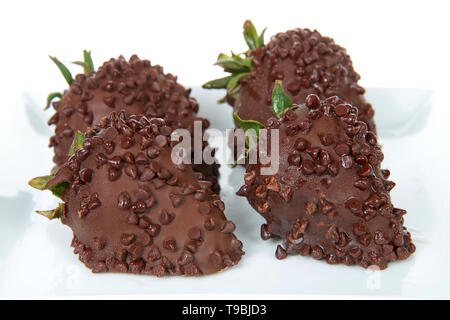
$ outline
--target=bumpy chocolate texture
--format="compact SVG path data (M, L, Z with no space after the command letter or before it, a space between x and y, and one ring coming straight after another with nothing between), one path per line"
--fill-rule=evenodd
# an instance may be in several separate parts
M48 185L70 180L70 188L62 195L66 205L61 220L73 230L74 236L72 244L81 261L94 272L124 272L148 274L159 276L172 274L193 276L213 273L238 263L243 253L242 244L234 235L235 225L224 217L224 205L219 196L210 190L211 182L198 180L189 165L175 165L171 160L171 149L168 140L171 129L160 119L148 120L145 116L127 115L123 112L117 115L113 113L101 120L99 125L87 132L83 147L62 166Z
M265 123L267 119L274 116L271 107L271 96L275 80L282 80L286 86L287 92L294 104L303 104L308 94L317 94L321 99L337 95L342 99L358 107L359 111L359 120L365 122L371 131L375 132L375 125L373 121L374 112L370 103L366 102L364 95L365 90L357 84L360 76L354 71L351 60L345 49L335 44L333 39L321 36L317 30L311 31L307 29L296 29L275 35L267 45L255 49L248 54L253 57L253 67L250 77L243 78L240 82L242 86L236 99L227 99L234 107L235 112L243 119L250 119Z
M269 131L275 128L279 129L280 140L280 165L278 173L272 176L265 176L260 174L261 165L248 165L245 175L245 183L237 194L247 196L249 202L268 222L261 227L261 237L266 240L276 235L284 239L284 247L278 246L276 256L281 259L288 254L310 255L316 259L325 259L330 264L343 263L348 265L357 264L366 267L374 265L384 270L390 261L407 259L415 250L410 234L403 225L405 210L394 208L390 198L390 191L395 185L392 181L388 181L389 171L380 169L383 154L374 134L367 130L367 125L358 119L357 108L343 103L335 96L322 101L315 95L311 95L306 98L306 103L283 113L281 119L271 118L267 123Z
M195 116L199 107L197 101L190 96L190 90L186 90L183 86L177 83L177 78L171 74L164 74L162 67L158 65L152 66L148 60L141 60L134 54L128 62L121 56L117 59L111 59L103 64L98 70L87 75L78 74L60 101L53 102L52 106L57 111L48 122L49 126L55 124L55 135L50 138L49 146L54 148L55 154L53 160L58 166L66 161L68 152L74 136L77 131L84 132L87 128L96 124L104 117L113 111L117 112L124 109L131 113L161 118L165 120L167 125L174 129L179 128L184 128L192 131L194 120L202 120L204 130L209 126L209 120ZM213 189L218 192L219 188L218 181L218 164L209 165L199 164L194 166L195 170L205 175L206 180L213 182Z

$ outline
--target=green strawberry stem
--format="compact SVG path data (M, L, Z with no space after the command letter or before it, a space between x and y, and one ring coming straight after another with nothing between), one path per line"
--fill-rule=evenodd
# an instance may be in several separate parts
M282 86L282 81L280 80L276 80L274 88L272 94L272 109L275 114L280 119L280 115L289 108L291 107L292 103L292 101L289 96L284 93Z
M91 51L83 50L83 61L76 61L72 63L83 67L85 76L89 74L94 71L94 64L91 55ZM49 56L50 58L56 65L62 74L68 84L71 85L73 81L73 78L71 73L67 67L55 57ZM58 98L62 99L62 93L58 92L54 92L49 94L47 98L47 102L44 110L48 109L53 99Z
M250 50L251 50L264 46L264 34L267 28L264 28L260 35L258 35L256 29L253 24L250 20L246 20L243 27L244 29L244 33L243 31L244 38Z
M50 93L47 97L47 102L45 107L44 110L47 110L50 106L51 103L53 99L57 98L61 99L62 97L62 93L58 92L52 92L54 93Z
M78 131L75 135L74 139L69 150L68 156L70 157L74 155L79 148L80 150L83 146L83 143L85 139L85 135Z
M35 212L49 219L49 220L58 219L61 217L64 211L65 205L64 203L59 203L57 208L56 208L52 210L36 210Z
M76 61L72 62L72 63L83 67L85 76L86 75L90 75L89 74L94 71L94 65L91 56L91 52L86 50L83 50L83 53L84 61Z
M292 102L289 96L284 93L281 80L276 80L274 88L272 94L272 109L276 116L280 119L281 114L287 110L292 106ZM263 124L257 121L253 120L244 120L239 117L235 111L233 114L233 118L237 125L245 131L252 130L255 134L258 139L261 128L262 129L266 127ZM255 146L252 148L249 147L249 142L246 138L246 147L244 151L239 155L236 161L232 166L232 168L236 167L241 159L246 159L251 151L254 151Z
M226 77L213 80L208 82L203 85L203 88L208 89L226 89L229 96L236 98L241 88L240 80L250 75L253 68L252 58L250 51L257 48L264 46L264 38L265 28L259 36L251 20L246 20L243 27L244 31L243 34L249 50L244 53L240 54L231 53L231 56L221 53L218 57L215 65L219 65L226 72L230 73L231 75ZM224 97L217 102L221 103L227 100Z
M67 67L55 57L49 56L50 58L56 65L62 74L66 81L70 86L73 81L73 78L71 73Z
M63 194L66 190L70 188L70 182L65 181L48 186L48 184L54 177L55 179L56 172L53 172L49 175L36 177L32 179L27 183L34 188L41 191L46 190L50 190L52 194L61 199ZM60 203L56 209L48 210L39 210L35 212L46 217L50 219L55 219L61 217L64 209L64 204ZM85 137L81 132L77 132L71 146L69 153L69 157L74 155L78 149L82 148Z

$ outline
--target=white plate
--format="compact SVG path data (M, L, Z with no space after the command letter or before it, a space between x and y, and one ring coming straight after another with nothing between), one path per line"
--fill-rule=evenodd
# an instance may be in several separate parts
M418 251L406 261L393 263L384 271L370 271L359 267L331 266L322 261L316 261L309 257L291 256L281 262L274 257L276 241L262 241L258 235L263 219L251 209L246 200L234 194L242 182L243 168L221 167L222 197L226 204L226 216L236 222L238 238L243 241L246 254L238 265L218 274L196 278L170 277L160 279L155 277L118 274L92 274L74 255L70 246L72 231L57 221L49 221L31 212L56 204L56 200L46 193L33 190L25 184L30 178L50 171L52 151L46 148L52 130L45 124L50 113L41 111L46 92L25 92L21 100L10 115L22 120L15 123L4 118L0 133L2 138L0 178L0 297L34 297L127 294L145 295L167 293L227 294L248 293L282 294L361 295L422 297L450 297L450 247L448 189L448 168L450 164L449 135L445 120L447 110L439 108L431 90L417 89L376 89L368 89L367 97L373 104L376 111L376 120L385 155L384 167L390 169L397 186L391 194L396 207L407 208L406 224L413 236ZM195 86L193 94L200 102L200 114L209 118L213 127L221 129L232 128L231 108L226 105L215 105L223 92L206 91Z

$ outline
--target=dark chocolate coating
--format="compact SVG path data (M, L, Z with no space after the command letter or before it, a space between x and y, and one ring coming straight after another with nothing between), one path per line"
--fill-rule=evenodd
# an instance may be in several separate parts
M281 119L270 118L267 123L268 130L279 129L279 142L280 164L278 173L272 176L261 175L261 164L247 165L245 183L237 194L246 196L249 202L268 222L261 227L261 235L264 240L276 235L284 239L284 247L278 246L276 257L283 258L288 254L310 255L317 259L325 259L329 264L342 263L349 265L358 264L364 267L375 265L382 269L386 268L388 262L406 258L415 251L410 234L403 225L405 210L394 208L390 198L390 190L396 185L387 179L390 171L379 169L384 156L374 133L367 130L367 125L357 118L358 109L348 104L344 104L335 96L322 101L315 95L311 95L306 98L306 103L283 113Z
M172 147L168 141L171 130L161 119L148 119L144 116L126 115L123 111L118 114L113 112L90 131L87 131L83 147L61 167L49 185L63 181L70 181L70 188L62 195L66 205L61 220L73 230L74 236L72 244L81 261L94 272L124 272L148 274L159 276L172 274L193 276L213 273L238 263L243 253L242 244L233 234L235 227L233 222L226 220L223 212L224 205L219 196L210 190L211 182L198 180L190 165L175 165L171 160Z
M88 76L78 74L61 100L52 104L56 112L49 121L49 125L55 124L55 135L51 137L49 146L54 148L55 154L53 159L56 165L62 165L67 159L67 155L74 136L77 131L83 132L89 127L95 125L104 117L113 111L117 112L124 109L131 113L164 119L167 125L173 129L184 128L192 132L194 119L203 121L203 130L208 128L209 120L195 116L199 107L197 101L190 96L190 92L177 82L177 78L171 74L165 74L162 67L158 65L152 66L148 60L142 60L133 55L128 62L121 56L117 59L111 59L103 64L99 69ZM218 163L210 166L200 164L195 167L196 171L203 173L206 179L213 182L213 189L217 192L219 191L218 178Z
M335 44L333 39L321 36L319 32L306 29L295 29L273 36L266 46L251 51L249 55L253 57L253 66L251 76L241 80L242 87L235 102L230 97L226 100L234 106L234 110L242 119L259 121L264 124L269 118L274 116L271 105L271 97L275 80L282 80L285 92L290 96L294 104L303 104L308 94L317 94L321 99L337 95L342 99L358 107L360 121L364 121L371 131L375 132L375 125L373 121L374 112L370 104L365 101L364 94L365 90L357 83L360 77L353 69L352 62L345 49Z

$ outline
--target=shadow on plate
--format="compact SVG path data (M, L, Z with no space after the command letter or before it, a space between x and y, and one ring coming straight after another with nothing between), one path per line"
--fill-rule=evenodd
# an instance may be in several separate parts
M35 132L40 135L49 137L53 134L51 129L47 124L46 116L43 105L41 106L32 95L28 92L23 92L24 102L24 106L25 112L28 122L33 130Z
M433 94L432 90L423 89L401 88L367 88L366 98L372 104L375 111L375 118L378 134L382 138L395 138L414 134L420 131L426 126L431 110Z
M6 256L7 251L13 247L13 242L21 238L19 235L24 233L30 222L30 213L33 209L32 194L24 191L19 191L17 195L12 197L0 197L0 231L3 241L0 241L0 256Z

